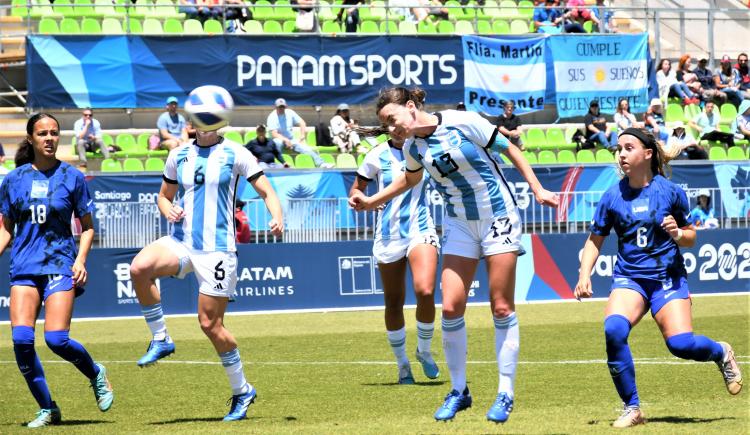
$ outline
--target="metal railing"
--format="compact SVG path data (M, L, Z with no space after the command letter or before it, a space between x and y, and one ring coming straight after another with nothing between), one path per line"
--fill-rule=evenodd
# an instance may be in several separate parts
M369 240L374 238L377 212L355 212L348 207L347 198L331 198L327 199L290 199L284 206L285 232L279 240L268 231L269 216L261 199L249 201L244 209L248 216L252 230L251 243L306 243ZM96 205L98 246L106 248L129 248L142 247L169 232L169 227L154 203L120 202L101 202ZM597 204L603 193L599 191L559 192L560 205L557 209L537 206L531 193L519 193L515 195L524 233L548 234L553 233L580 233L587 232ZM750 228L750 187L708 188L720 228ZM435 199L430 206L440 235L445 209L437 196L431 196ZM687 193L691 206L695 206L698 189L687 189Z

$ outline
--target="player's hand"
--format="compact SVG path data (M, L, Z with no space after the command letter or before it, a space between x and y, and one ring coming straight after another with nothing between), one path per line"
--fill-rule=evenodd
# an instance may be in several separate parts
M279 237L283 234L283 231L284 227L283 222L280 222L275 219L271 219L269 222L269 227L271 232L274 236Z
M534 194L536 200L540 205L544 205L552 207L558 207L559 203L559 199L558 195L545 189L541 189L540 191Z
M358 191L350 196L348 203L353 209L357 211L361 211L370 210L374 208L369 196L365 196L362 192Z
M591 280L588 278L578 280L578 282L574 290L574 296L579 300L582 298L590 298L592 295Z
M185 213L183 209L179 205L173 204L169 211L167 216L167 220L171 223L177 222L181 220L185 217Z
M74 287L80 287L84 286L87 281L87 272L84 264L76 259L72 267L73 276L72 276Z
M673 216L668 215L662 220L661 226L665 231L669 233L672 238L676 238L678 236L679 228Z

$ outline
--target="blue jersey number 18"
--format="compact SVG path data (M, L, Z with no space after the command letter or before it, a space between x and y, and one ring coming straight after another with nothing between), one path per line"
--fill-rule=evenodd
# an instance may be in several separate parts
M41 224L46 222L46 206L43 204L34 205L30 205L31 217L32 223L37 224Z

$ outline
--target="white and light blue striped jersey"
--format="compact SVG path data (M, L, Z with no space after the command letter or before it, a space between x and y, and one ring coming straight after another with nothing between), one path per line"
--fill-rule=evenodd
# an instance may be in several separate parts
M263 174L254 156L240 144L222 138L219 143L209 147L200 147L192 141L171 151L166 161L163 178L166 182L179 185L180 191L179 205L184 209L185 217L173 225L172 236L193 249L204 251L236 251L235 240L234 206L237 186L241 176L251 181Z
M378 213L375 236L376 240L393 240L407 238L411 238L423 233L434 232L434 224L427 204L426 189L429 176L426 172L421 182L408 191L394 198L386 204L384 209ZM404 171L405 156L403 150L392 146L389 142L383 142L368 152L357 172L358 176L368 181L377 179L378 185L378 190L382 190Z
M503 136L498 134L497 128L476 113L451 110L434 113L438 118L437 129L428 137L414 137L407 140L404 146L406 157L406 170L413 172L425 168L433 179L433 185L443 195L446 213L450 216L470 220L477 220L508 216L509 212L516 213L516 205L510 188L502 173L498 163L491 155L493 145L506 150L510 143Z

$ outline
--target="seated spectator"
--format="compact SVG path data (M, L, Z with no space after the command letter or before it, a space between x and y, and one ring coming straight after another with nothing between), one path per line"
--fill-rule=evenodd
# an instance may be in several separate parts
M731 126L731 130L734 134L734 138L741 140L750 140L750 100L744 100L740 105L737 116Z
M263 124L256 126L256 137L245 144L245 146L256 158L260 166L265 169L268 168L287 168L290 166L284 162L283 157L273 142L268 139L266 135L266 128Z
M515 107L513 101L507 101L504 105L504 112L498 117L497 122L498 131L506 137L512 143L518 147L523 151L525 149L522 142L520 129L521 123L520 118L513 113Z
M355 129L359 126L351 120L348 105L342 102L337 108L335 116L330 121L330 129L332 136L333 143L338 147L340 152L346 153L359 149L361 140Z
M178 102L177 97L171 96L167 99L166 106L167 111L161 114L157 121L157 126L161 140L160 147L167 150L173 149L188 141L188 135L185 118L181 114L177 113Z
M563 15L565 20L564 29L566 33L587 33L583 25L587 21L591 21L591 14L588 9L575 7L573 8L569 8Z
M690 216L694 226L697 229L714 229L719 227L719 223L714 214L714 209L711 205L711 199L709 189L699 189L696 207L691 211Z
M670 97L676 96L682 100L685 105L697 104L701 101L694 95L686 84L677 80L675 71L671 70L671 61L668 59L661 59L658 70L656 73L656 78L658 86L660 98L665 101Z
M179 13L186 13L186 18L199 20L199 21L204 22L208 19L219 19L222 15L221 8L215 6L215 3L210 0L179 0Z
M585 133L587 141L599 143L608 150L613 151L617 148L617 134L607 124L606 118L600 114L600 108L598 100L591 100L588 113L584 116L585 129Z
M721 60L720 67L716 69L714 76L714 81L717 89L725 93L727 97L727 100L737 107L746 96L739 88L740 80L740 75L738 71L732 67L731 60L728 55L724 55ZM747 97L750 98L750 93Z
M672 133L668 139L666 144L663 148L665 155L672 159L679 159L702 160L708 159L708 154L704 148L700 146L698 142L685 128L681 121L674 126Z
M718 129L720 121L720 115L714 111L715 105L711 100L705 103L703 111L697 115L694 119L689 121L690 126L698 131L701 140L714 141L724 142L729 147L734 146L734 136L730 133L723 132Z
M613 11L604 7L604 0L596 0L596 5L591 8L591 19L600 33L618 33L618 30L615 26L613 19L614 15Z
M664 120L662 101L658 98L651 99L650 105L647 111L644 115L644 123L646 129L652 132L656 138L660 140L663 144L667 142L669 135L669 133L666 128Z
M617 109L614 115L614 121L617 127L622 131L626 129L631 127L636 128L643 128L643 123L637 121L635 116L629 111L629 100L626 98L622 98L618 103Z
M317 13L315 12L316 0L291 0L292 7L297 10L296 29L299 32L318 32L319 28Z
M533 20L538 33L556 34L561 32L560 24L565 20L560 9L555 8L555 0L545 0L544 3L544 7L540 1L534 9Z
M734 66L740 74L740 82L739 87L741 91L750 92L750 69L748 63L748 55L745 53L740 53L738 57L738 63Z
M697 78L697 75L692 70L692 59L689 54L685 54L679 59L678 66L676 73L676 79L680 82L685 83L696 96L701 99L703 91L701 83Z
M243 209L246 203L238 199L235 202L235 206L234 217L236 233L236 243L251 243L252 234L248 217Z
M463 101L460 101L456 106L455 110L461 111L465 111L468 109Z
M266 125L271 134L272 139L279 153L282 154L285 147L301 154L305 154L310 155L316 166L323 168L334 168L333 164L327 163L321 158L319 154L306 144L306 123L293 109L287 109L287 104L284 98L278 98L275 102L275 110L268 115ZM297 141L293 135L293 126L298 126L300 130L300 137Z
M103 143L100 122L93 117L93 112L91 108L85 108L82 113L82 118L78 119L74 124L74 132L76 139L76 145L81 167L87 167L87 161L86 152L94 152L99 148L106 159L110 156L108 147Z
M362 4L362 0L343 0L343 2L340 6L336 19L336 21L344 25L345 32L349 33L353 33L357 32L357 28L360 21L359 16L359 10L356 6Z
M406 22L413 23L418 23L422 21L432 22L431 16L448 19L449 10L443 6L439 0L391 0L389 4L394 9L397 14L404 16Z
M702 99L704 102L709 101L713 101L722 104L727 101L727 94L721 91L717 88L713 73L707 68L708 62L707 58L703 58L698 61L698 65L693 71L695 74L702 87Z

